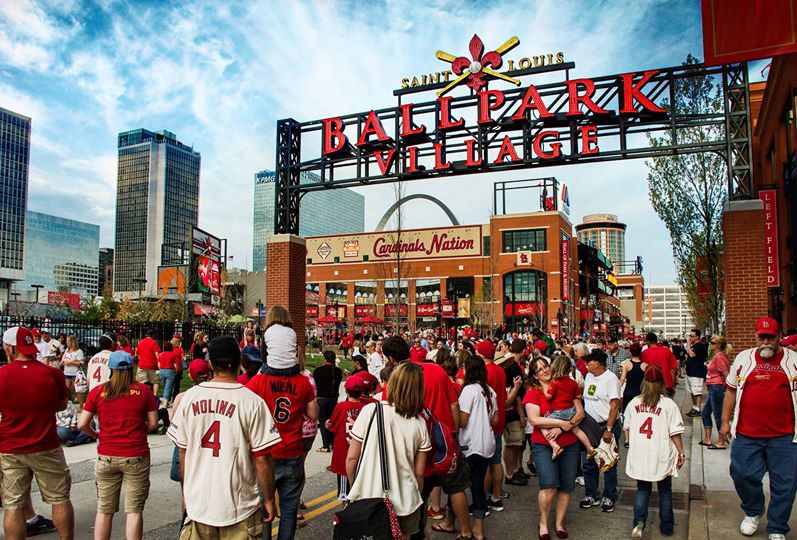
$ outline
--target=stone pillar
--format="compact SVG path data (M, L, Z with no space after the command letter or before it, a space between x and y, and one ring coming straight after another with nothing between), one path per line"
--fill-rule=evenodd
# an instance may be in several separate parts
M275 305L281 305L287 308L293 321L301 355L305 344L305 296L306 274L306 248L304 238L288 234L276 234L270 236L267 241L266 295L266 305L270 308ZM318 315L325 316L325 312Z
M763 200L755 200L731 201L726 204L723 215L724 253L723 265L725 277L724 282L726 321L726 338L736 352L755 346L754 330L757 318L768 315L768 292L766 279Z

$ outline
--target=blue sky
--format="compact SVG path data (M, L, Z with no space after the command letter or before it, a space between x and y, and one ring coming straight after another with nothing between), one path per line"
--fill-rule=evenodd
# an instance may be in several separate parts
M253 172L274 166L276 120L287 117L309 120L394 105L393 91L404 76L440 70L435 50L466 51L471 36L477 32L488 47L518 35L517 57L559 51L576 64L575 76L596 76L677 65L690 53L702 57L699 1L450 1L428 2L395 1L177 2L74 1L42 2L7 0L0 2L0 106L33 117L29 209L100 224L102 246L113 246L116 168L116 133L140 127L171 130L202 154L200 227L226 238L237 265L251 264ZM569 185L573 225L586 213L611 212L628 224L626 251L628 258L641 254L646 262L646 280L658 283L671 282L675 275L667 231L649 205L644 161L634 161L544 169ZM407 183L407 193L426 192L444 200L463 223L485 223L489 217L493 180L537 176L537 172L471 176L459 179ZM392 188L376 186L362 190L366 197L366 227L372 229L394 198ZM406 227L446 225L445 215L429 202L414 202L405 213Z

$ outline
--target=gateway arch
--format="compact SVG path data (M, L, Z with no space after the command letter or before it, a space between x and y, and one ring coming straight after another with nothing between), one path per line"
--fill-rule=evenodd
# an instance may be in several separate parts
M445 212L452 224L456 226L461 224L451 210L441 201L435 197L427 194L411 194L396 201L385 213L377 225L375 231L383 231L392 215L405 203L415 199L420 199L427 200L435 204Z

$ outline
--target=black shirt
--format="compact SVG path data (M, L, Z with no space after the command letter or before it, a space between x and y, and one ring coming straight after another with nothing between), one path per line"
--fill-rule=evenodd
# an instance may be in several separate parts
M339 398L339 389L343 376L341 369L334 365L325 363L314 370L313 375L317 389L317 397L330 398Z
M503 367L506 375L506 390L508 395L514 387L514 378L518 376L522 378L523 374L521 369L517 362L513 360L507 360L507 364ZM506 406L506 422L520 421L520 417L517 411L516 401L512 402L507 401ZM521 388L518 392L516 400L519 399L522 401L524 391L522 385Z
M689 377L694 377L705 378L707 372L707 368L705 364L707 353L706 346L699 341L691 346L692 351L696 356L688 356L686 360L686 375Z

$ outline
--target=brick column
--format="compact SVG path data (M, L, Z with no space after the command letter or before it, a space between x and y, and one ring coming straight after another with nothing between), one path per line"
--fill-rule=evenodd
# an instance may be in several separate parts
M724 254L723 262L725 277L724 281L726 320L726 338L736 352L755 346L754 330L757 318L768 315L768 293L766 279L763 200L731 201L726 204L723 216Z
M305 297L306 275L306 251L305 240L298 236L287 234L276 234L270 236L267 241L266 296L266 304L269 308L275 305L281 305L287 308L293 321L301 355L305 342ZM319 313L320 318L326 313Z

